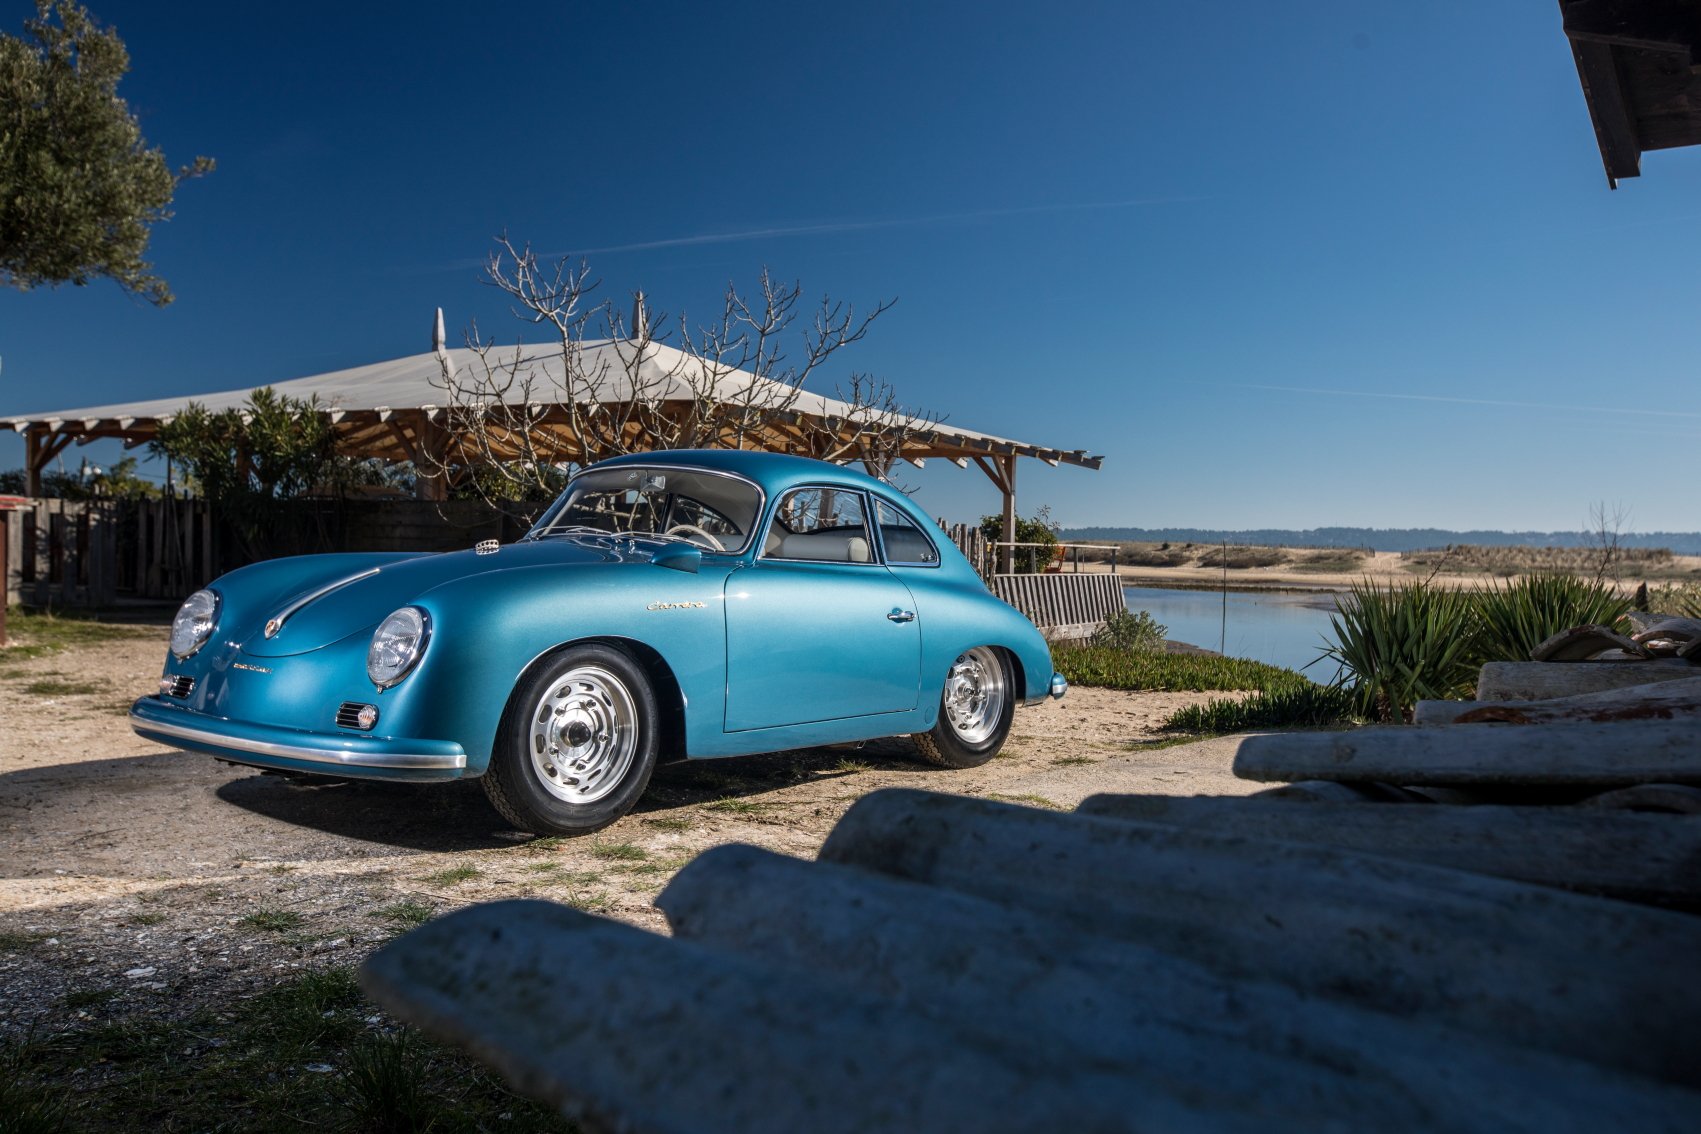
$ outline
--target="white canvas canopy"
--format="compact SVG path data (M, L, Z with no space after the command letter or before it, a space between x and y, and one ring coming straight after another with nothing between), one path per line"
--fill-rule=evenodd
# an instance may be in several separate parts
M865 459L854 443L859 430L867 430L871 411L736 369L714 370L701 360L663 343L609 340L580 344L572 363L577 383L561 386L565 364L559 344L492 349L486 357L469 348L445 348L439 329L434 351L270 384L280 394L318 402L337 430L339 449L353 456L419 462L424 446L433 454L454 451L456 420L465 420L465 383L459 395L452 395L444 374L479 374L488 362L530 376L528 428L549 433L549 451L577 461L575 433L587 404L610 405L642 398L656 413L685 412L702 400L783 408L763 413L761 428L708 439L706 443L817 456L843 461ZM146 443L192 401L212 411L246 407L253 387L0 418L0 427L25 434L30 495L38 495L40 471L69 444L116 437L130 447ZM980 467L1005 495L1006 530L1013 530L1015 460L1020 457L1097 469L1103 457L1018 441L939 422L887 415L882 424L898 427L895 457L918 464L935 457ZM588 394L576 404L549 402L549 393L566 388ZM628 438L641 448L645 438L628 429Z

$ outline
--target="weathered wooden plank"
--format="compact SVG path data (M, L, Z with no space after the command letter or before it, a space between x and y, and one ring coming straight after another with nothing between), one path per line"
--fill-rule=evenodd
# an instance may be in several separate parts
M1489 662L1481 668L1476 694L1478 701L1536 700L1575 695L1668 680L1680 680L1696 676L1696 668L1685 660L1655 659L1647 661L1558 663L1554 662Z
M1410 805L1377 806L1356 802L1298 802L1270 797L1178 797L1106 794L1089 797L1077 810L1086 815L1211 830L1230 830L1249 836L1329 845L1567 889L1672 905L1701 906L1701 819L1568 807Z
M1418 701L1413 719L1416 724L1489 723L1533 724L1583 720L1601 723L1622 720L1660 719L1664 720L1701 718L1701 674L1681 679L1600 691L1562 698L1494 702Z
M1649 721L1544 723L1512 728L1490 728L1381 726L1326 733L1276 733L1250 737L1237 750L1233 771L1241 778L1269 782L1317 779L1353 781L1370 780L1401 785L1428 786L1511 785L1609 787L1651 782L1701 784L1701 727L1690 721Z
M1446 1023L1480 1035L1692 1086L1701 1084L1701 1046L1692 1042L1701 1007L1701 986L1671 979L1701 955L1701 918L1351 851L1149 824L1097 819L890 788L856 802L826 840L820 857L1027 908L1087 931L1120 936L1176 953L1230 976L1256 980L1275 974L1300 993L1345 1000L1373 1009Z
M821 976L768 966L758 960L677 941L550 903L510 901L478 906L435 919L370 957L360 971L364 988L402 1019L462 1044L499 1070L511 1085L603 1130L724 1134L835 1134L877 1130L992 1132L1177 1130L1198 1128L1208 1099L1186 1098L1150 1077L1109 1073L1094 1063L1066 1060L1028 1044L1018 1055L985 1040L970 1022L928 1016L877 993L833 984L828 969ZM1270 1125L1225 1114L1208 1120L1212 1129L1257 1131Z
M1541 1053L1499 1045L1467 1034L1297 994L1279 984L1279 970L1264 981L1230 981L1183 957L1087 932L1026 909L832 864L805 862L752 847L726 846L708 851L682 870L657 899L676 937L801 971L830 971L835 980L974 1026L985 1042L1011 1044L1170 1082L1209 1098L1210 1111L1261 1117L1275 1126L1305 1125L1377 1130L1546 1129L1578 1122L1621 1123L1620 1105L1644 1111L1655 1098L1669 1098L1679 1110L1662 1115L1667 1123L1701 1100L1685 1092L1647 1097L1636 1082Z

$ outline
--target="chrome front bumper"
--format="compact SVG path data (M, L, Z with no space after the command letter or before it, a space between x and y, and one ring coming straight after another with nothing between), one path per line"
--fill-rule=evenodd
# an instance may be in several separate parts
M178 747L207 753L220 758L261 767L321 774L408 780L454 779L464 774L468 759L458 743L374 737L358 734L328 734L217 718L174 706L156 697L144 697L133 703L128 719L137 735Z
M1051 678L1048 692L1051 699L1061 699L1067 691L1068 687L1067 679L1060 673L1054 672Z

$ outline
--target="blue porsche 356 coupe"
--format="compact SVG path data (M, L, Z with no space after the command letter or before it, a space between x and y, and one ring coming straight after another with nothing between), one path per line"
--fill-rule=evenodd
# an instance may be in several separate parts
M439 554L332 554L270 560L230 572L188 598L176 616L159 693L135 701L130 722L141 736L231 761L294 773L401 780L480 777L496 809L519 829L538 833L587 834L616 820L638 801L658 760L728 756L913 733L922 757L953 768L981 765L1003 746L1016 703L1062 696L1066 685L1034 625L988 592L971 566L904 495L859 472L804 458L733 451L674 451L621 457L584 469L520 542Z

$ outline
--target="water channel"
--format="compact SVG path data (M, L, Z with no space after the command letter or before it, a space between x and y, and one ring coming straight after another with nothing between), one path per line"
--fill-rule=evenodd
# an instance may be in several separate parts
M1299 670L1313 680L1325 684L1334 678L1337 666L1326 660L1312 664L1333 639L1329 617L1335 610L1334 592L1227 592L1225 625L1225 595L1219 591L1124 587L1125 600L1130 611L1148 610L1154 619L1168 628L1166 637L1236 657L1247 658Z

